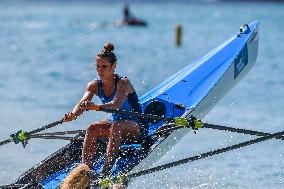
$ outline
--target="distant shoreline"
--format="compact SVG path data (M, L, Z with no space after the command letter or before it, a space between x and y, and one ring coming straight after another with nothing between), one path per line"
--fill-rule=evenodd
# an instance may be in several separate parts
M217 1L228 2L232 2L230 1L238 2L236 1L243 2L284 2L284 0L219 0Z

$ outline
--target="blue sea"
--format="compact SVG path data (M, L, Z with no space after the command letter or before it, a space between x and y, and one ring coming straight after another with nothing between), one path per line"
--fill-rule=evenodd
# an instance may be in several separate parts
M140 96L156 86L164 80L226 40L239 30L239 26L256 20L260 21L260 37L259 52L256 65L243 80L220 101L204 120L206 122L273 133L284 130L284 34L284 3L263 2L191 1L136 1L130 4L130 10L134 15L147 21L149 27L105 27L105 24L122 18L123 1L71 1L25 1L14 0L0 2L0 100L1 104L0 123L0 141L7 139L9 135L19 130L28 131L60 119L66 112L70 111L81 97L88 82L97 77L93 63L95 55L107 41L114 43L118 61L118 66L116 72L129 78ZM284 141L273 139L264 142L151 174L136 179L128 188L179 188L183 189L192 188L198 189L217 188L284 188ZM0 147L0 185L8 184L30 168L69 142L59 140L31 139L25 148L11 143ZM255 138L246 135L206 129L200 129L195 135L192 131L187 135L156 164L159 165ZM88 112L72 123L61 125L48 131L55 131L85 129L91 122L107 117L106 113ZM182 24L182 47L175 47L175 28L177 24Z

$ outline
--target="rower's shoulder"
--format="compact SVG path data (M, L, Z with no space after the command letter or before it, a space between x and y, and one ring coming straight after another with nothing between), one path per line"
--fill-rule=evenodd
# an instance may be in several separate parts
M127 77L121 77L119 81L118 82L119 85L128 85L126 86L131 85L132 85L130 81Z
M120 87L122 88L126 88L130 93L134 91L134 88L130 80L128 79L130 78L125 77L121 77L121 78L118 82L118 84L117 84L120 89Z
M98 80L96 79L92 80L87 84L86 90L89 91L97 91L98 87Z

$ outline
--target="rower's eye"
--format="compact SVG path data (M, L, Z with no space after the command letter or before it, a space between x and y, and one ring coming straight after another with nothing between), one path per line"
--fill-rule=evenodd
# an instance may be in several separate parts
M100 65L96 65L96 68L99 69L106 69L110 67L110 66L105 65L101 65L100 67Z

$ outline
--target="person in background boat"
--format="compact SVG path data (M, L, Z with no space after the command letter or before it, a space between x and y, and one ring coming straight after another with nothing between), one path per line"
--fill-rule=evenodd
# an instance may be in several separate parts
M134 26L146 26L147 24L144 20L136 18L136 17L131 14L130 9L128 4L125 4L123 8L123 22L122 20L123 25Z
M125 4L123 8L123 22L126 23L127 23L130 18L130 15L129 8L128 4Z
M141 107L137 95L133 86L128 78L120 76L114 73L117 65L117 60L116 56L113 52L114 48L113 44L107 43L101 51L96 56L96 69L99 79L95 79L89 82L87 86L84 94L80 101L77 103L72 112L65 114L64 121L66 122L74 120L86 110L94 110L98 111L103 108L108 109L119 109L127 111L132 111L142 113ZM86 132L82 152L82 163L92 168L97 146L97 140L100 138L108 138L108 142L106 152L105 163L103 167L102 174L107 174L115 161L119 153L119 148L123 141L125 142L132 143L137 142L146 135L147 130L145 130L146 127L142 126L140 118L127 115L112 114L111 119L95 122L88 126ZM94 96L98 96L103 104L99 105L91 102Z

